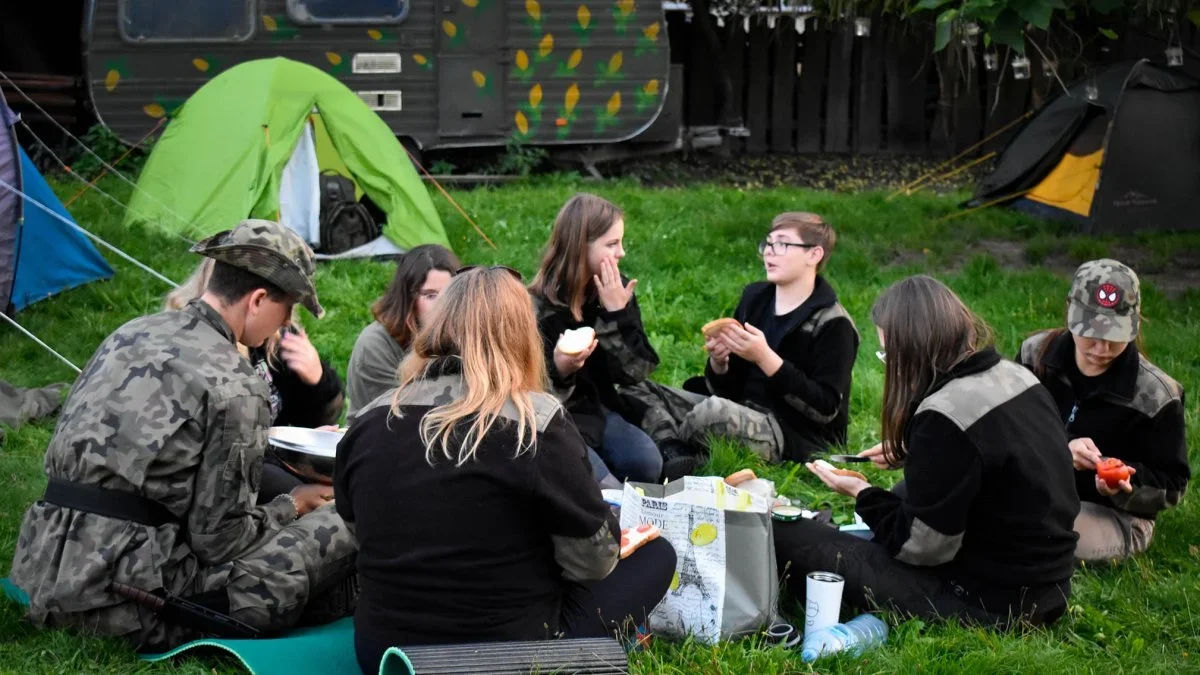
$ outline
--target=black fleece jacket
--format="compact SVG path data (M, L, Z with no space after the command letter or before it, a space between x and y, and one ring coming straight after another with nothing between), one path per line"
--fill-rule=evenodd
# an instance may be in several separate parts
M340 418L344 402L343 384L336 370L331 363L322 358L321 362L323 370L321 378L314 385L308 385L288 365L281 356L268 362L265 348L250 349L250 361L261 375L265 369L270 390L273 419L272 424L276 426L294 426L312 428L325 425L336 424Z
M1131 481L1134 491L1104 498L1095 488L1095 470L1075 471L1075 486L1082 500L1122 509L1142 518L1153 519L1163 510L1179 503L1190 479L1186 441L1184 391L1180 385L1152 364L1131 345L1115 360L1104 374L1089 378L1080 373L1074 357L1074 342L1067 331L1057 334L1047 331L1028 338L1021 348L1021 362L1036 373L1053 397L1069 439L1090 438L1104 456L1118 458L1137 470Z
M786 436L783 458L800 461L833 445L846 443L852 371L859 343L859 335L850 316L839 303L835 291L818 275L811 297L799 307L785 316L775 316L775 285L768 282L757 282L746 287L733 317L740 322L749 323L778 339L769 345L783 359L783 366L769 378L758 366L732 354L727 372L719 375L707 363L705 377L712 394L772 413ZM782 320L785 325L773 325Z
M876 541L903 563L933 568L941 578L963 586L993 611L1019 605L1023 588L1045 587L1071 578L1077 534L1072 530L1080 505L1073 489L1072 461L1053 401L1031 372L989 350L973 355L935 383L919 404L906 429L905 496L872 486L857 496L857 511L873 531Z
M636 295L632 297L626 307L614 312L608 312L594 295L584 303L581 322L575 320L568 307L552 304L543 297L535 295L534 300L550 378L556 391L567 394L564 405L587 443L594 449L601 448L605 426L604 407L631 421L636 419L638 413L630 410L616 389L618 385L631 386L644 381L659 364L659 359L645 332ZM566 377L558 373L554 365L553 356L558 339L564 331L584 326L594 327L599 344L582 369ZM622 276L622 283L627 284L629 280Z

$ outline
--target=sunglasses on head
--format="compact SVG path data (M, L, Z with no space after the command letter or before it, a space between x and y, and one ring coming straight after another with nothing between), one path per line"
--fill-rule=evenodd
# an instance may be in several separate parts
M503 265L494 265L490 266L476 265L468 265L459 268L455 276L476 270L502 270L508 273L518 281L523 282L524 278L521 272L513 268Z

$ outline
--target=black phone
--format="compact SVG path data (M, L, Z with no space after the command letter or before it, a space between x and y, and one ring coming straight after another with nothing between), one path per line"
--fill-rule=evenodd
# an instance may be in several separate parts
M834 454L829 456L827 461L841 463L868 463L872 461L869 457L862 457L857 455L841 454Z

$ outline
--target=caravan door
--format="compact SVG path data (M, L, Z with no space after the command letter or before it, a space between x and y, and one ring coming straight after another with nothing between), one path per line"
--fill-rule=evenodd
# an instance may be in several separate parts
M500 137L506 135L505 84L508 56L506 47L508 32L507 1L499 0L493 2L479 2L472 8L461 2L439 3L437 29L439 47L438 82L438 130L440 136L458 138Z

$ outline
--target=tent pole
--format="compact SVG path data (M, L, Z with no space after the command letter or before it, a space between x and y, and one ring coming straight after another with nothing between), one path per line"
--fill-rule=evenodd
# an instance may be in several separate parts
M30 203L38 207L51 216L75 229L112 252L174 288L179 285L121 250L44 205L0 178L0 187L5 188L21 197Z
M76 374L81 374L81 369L76 366L69 360L19 324L15 320L4 313L0 311L0 318L2 318L21 332L60 360L76 372Z

